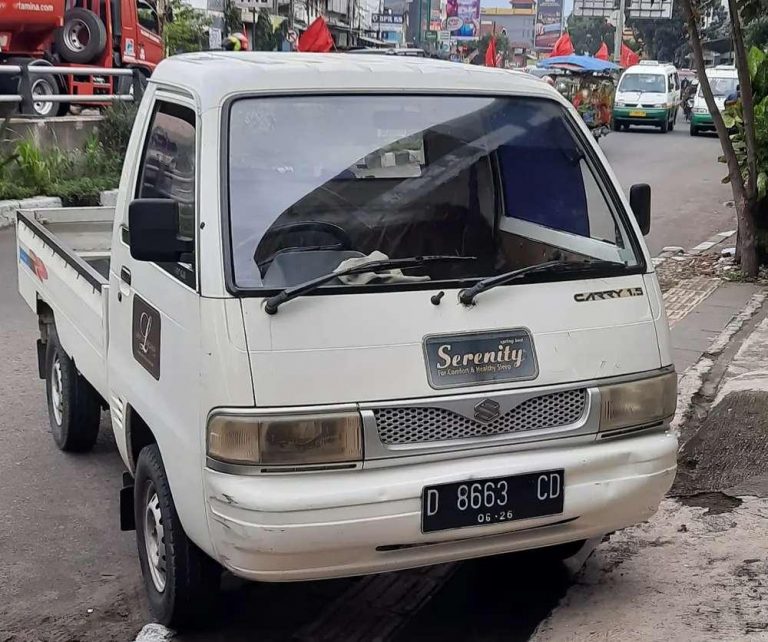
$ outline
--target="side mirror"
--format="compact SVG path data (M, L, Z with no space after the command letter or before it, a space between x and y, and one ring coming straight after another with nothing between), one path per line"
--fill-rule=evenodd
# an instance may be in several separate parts
M136 199L130 203L128 211L130 247L131 256L136 260L155 262L178 262L184 260L184 255L194 252L194 242L180 238L178 232L179 207L176 201L169 199Z
M650 232L651 220L651 187L647 184L635 184L630 189L629 199L632 210L640 228L644 236Z

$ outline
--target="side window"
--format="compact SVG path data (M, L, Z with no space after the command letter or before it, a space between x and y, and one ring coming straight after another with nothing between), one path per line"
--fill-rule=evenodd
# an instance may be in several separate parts
M146 0L137 0L137 14L139 24L144 28L154 33L159 34L159 21L157 12L155 6Z
M196 179L195 170L196 148L195 112L189 108L158 100L155 106L140 165L135 197L172 199L179 204L179 231L181 236L191 239L196 237ZM195 287L195 256L191 255L188 262L175 264L161 264L164 269L190 287Z

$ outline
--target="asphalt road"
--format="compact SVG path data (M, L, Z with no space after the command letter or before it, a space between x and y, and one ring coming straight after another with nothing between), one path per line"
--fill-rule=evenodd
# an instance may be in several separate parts
M688 249L707 239L716 233L735 229L735 210L725 205L732 197L730 186L721 184L721 180L727 173L725 165L717 162L717 158L722 152L716 135L708 133L692 138L681 115L674 130L664 135L656 128L634 127L628 132L612 132L599 143L628 195L631 184L648 183L652 189L652 229L646 240L652 256L657 255L664 246L677 246Z
M132 533L119 532L117 498L122 467L106 420L95 452L82 456L65 455L57 451L49 435L43 383L37 378L35 350L36 320L16 292L16 264L13 230L0 231L0 427L0 641L27 642L42 640L129 641L148 620ZM535 626L558 601L570 582L570 570L563 564L540 565L516 556L497 560L483 560L434 569L427 575L405 573L371 579L279 585L247 585L228 578L221 614L210 631L179 639L204 642L216 641L350 639L344 628L361 622L387 639L383 631L397 631L397 640L525 640ZM718 146L716 138L691 138L680 128L666 136L653 132L614 133L600 142L626 190L632 183L649 182L653 189L654 222L649 242L654 255L665 245L691 247L719 231L733 228L733 210L722 206L730 197L729 189L719 183L724 168L716 162ZM376 597L399 585L406 587L403 608L392 608ZM374 596L370 599L358 597L363 587ZM350 619L348 605L355 602L354 619Z

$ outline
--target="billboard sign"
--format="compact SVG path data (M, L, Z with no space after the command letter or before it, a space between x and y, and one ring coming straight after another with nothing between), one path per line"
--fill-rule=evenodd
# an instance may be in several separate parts
M534 47L536 51L545 52L551 51L555 43L562 33L563 4L562 0L538 0L535 24L534 39Z
M403 30L404 22L404 16L396 14L388 14L374 13L372 16L372 22L373 26L385 32L400 32Z
M451 33L452 38L458 40L474 40L479 38L480 30L480 0L447 0L446 11L446 27Z

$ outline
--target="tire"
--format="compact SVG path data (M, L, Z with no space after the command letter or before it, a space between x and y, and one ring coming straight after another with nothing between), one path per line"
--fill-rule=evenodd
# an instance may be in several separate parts
M694 137L699 135L699 129L692 124L691 125L689 129L690 136Z
M614 120L612 123L612 127L613 131L621 131L622 129L622 125L620 121Z
M101 400L99 395L77 370L73 361L60 345L55 329L50 327L46 350L46 393L48 405L49 420L54 441L59 449L66 452L86 452L91 450L97 439L101 414Z
M177 629L183 629L205 622L215 608L221 577L221 567L208 557L186 536L176 511L158 445L153 444L142 449L137 461L134 491L134 504L137 544L141 568L151 612L159 623Z
M670 131L674 131L674 128L676 123L676 119L677 115L675 111L673 111L670 121L670 125L669 127Z
M9 103L5 105L5 110L0 103L0 117L12 116L20 112L25 115L43 118L61 115L67 112L69 107L67 103L58 103L35 101L31 109L23 109L21 104ZM57 76L53 74L35 74L30 77L32 84L32 91L34 95L43 95L60 94L64 92ZM20 79L18 75L12 76L0 76L0 94L13 94L20 93ZM45 60L18 57L6 59L7 65L52 66Z
M661 133L667 133L669 130L669 118L668 115L660 126Z
M91 63L104 52L107 44L107 35L105 25L97 15L89 10L76 6L65 13L63 26L55 33L56 49L61 58L70 63L83 64Z
M126 94L133 95L133 78L126 76L119 76L117 84L117 94ZM143 68L140 77L140 82L142 90L146 90L148 83L148 74L143 71Z

